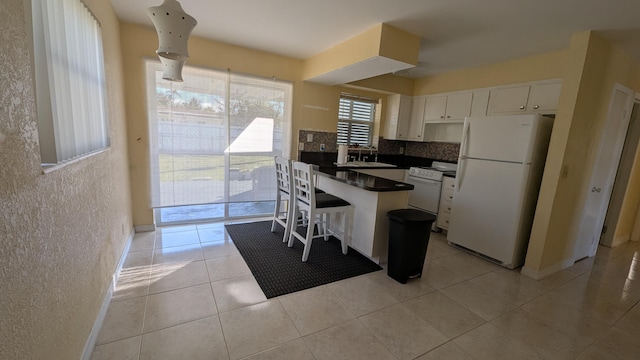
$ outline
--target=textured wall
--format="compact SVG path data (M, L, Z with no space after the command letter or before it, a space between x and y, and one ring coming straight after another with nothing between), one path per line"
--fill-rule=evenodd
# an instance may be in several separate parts
M112 143L110 150L48 174L41 173L36 120L36 112L23 0L1 0L0 5L0 141L0 359L79 359L132 225L124 114L122 76L118 28L118 23L108 0L86 1L102 23L104 37L110 135Z

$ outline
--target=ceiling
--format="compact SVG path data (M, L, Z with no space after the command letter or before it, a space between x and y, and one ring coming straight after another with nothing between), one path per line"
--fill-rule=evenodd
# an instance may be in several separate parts
M300 59L309 58L380 23L386 23L422 37L418 67L402 71L401 75L416 78L458 69L499 62L521 57L568 48L571 34L587 30L595 30L624 49L636 59L640 61L640 0L385 0L190 0L180 0L183 9L199 21L192 35ZM111 0L118 17L124 21L152 26L145 9L160 4L163 0Z

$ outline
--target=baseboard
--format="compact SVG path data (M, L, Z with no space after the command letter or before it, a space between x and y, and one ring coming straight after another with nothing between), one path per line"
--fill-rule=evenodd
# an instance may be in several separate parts
M81 359L84 360L90 360L100 330L102 326L113 295L114 288L123 265L125 261L135 233L133 227L130 232L121 255L117 266L111 280L99 311L95 321L85 345Z
M536 270L526 267L526 265L522 267L521 271L520 271L522 275L526 276L535 280L539 280L569 267L573 265L574 261L571 259L569 259L556 264L541 270Z
M148 224L144 225L138 225L134 226L135 231L136 233L145 232L151 232L156 230L156 228L155 224Z

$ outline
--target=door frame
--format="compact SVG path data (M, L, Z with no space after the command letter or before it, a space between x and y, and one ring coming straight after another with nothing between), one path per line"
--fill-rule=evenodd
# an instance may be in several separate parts
M592 227L602 229L612 194L613 186L618 169L622 150L628 129L632 109L635 99L635 92L619 83L615 83L611 92L610 100L606 119L598 143L598 150L590 178L588 189L596 189L598 184L594 184L598 174L596 170L603 167L604 162L610 163L608 159L602 159L603 151L607 137L607 124L609 124L614 112L613 103L614 96L617 91L621 91L629 95L625 107L625 114L620 127L617 131L614 153L615 155L615 166L612 166L607 177L606 183L601 185L601 191L604 191L606 199L599 205L597 223ZM585 256L579 255L579 251L584 243L581 239L583 235L583 228L590 227L588 213L587 209L591 206L598 206L598 204L594 204L590 194L595 190L588 190L584 207L573 252L573 262L577 261ZM587 256L590 257L595 256L599 242L599 235L598 238L593 237Z

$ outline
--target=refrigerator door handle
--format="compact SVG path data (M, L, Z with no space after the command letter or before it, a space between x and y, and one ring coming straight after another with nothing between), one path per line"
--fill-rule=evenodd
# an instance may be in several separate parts
M462 179L464 175L464 166L466 158L466 157L462 156L459 158L458 167L456 172L455 183L455 192L459 192L461 187L462 181Z
M461 158L468 155L466 153L467 149L467 143L468 141L470 124L468 119L465 119L463 127L462 137L461 141L460 154L459 153L460 158Z
M457 171L456 170L455 191L457 192L461 189L462 179L464 175L464 162L466 158L466 152L469 133L470 123L468 118L464 120L463 130L463 134L461 142L460 152Z

